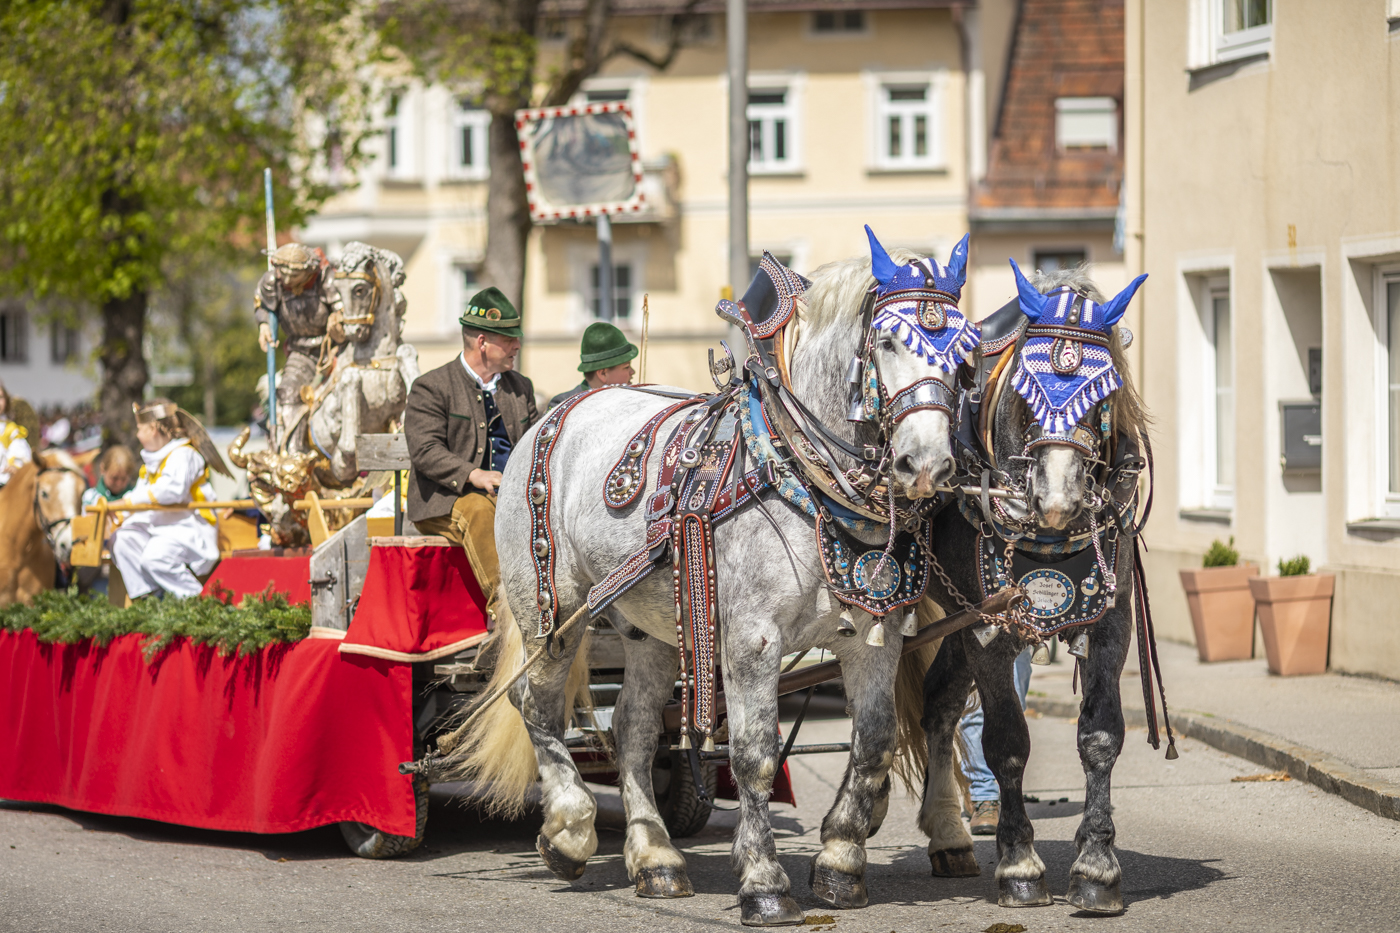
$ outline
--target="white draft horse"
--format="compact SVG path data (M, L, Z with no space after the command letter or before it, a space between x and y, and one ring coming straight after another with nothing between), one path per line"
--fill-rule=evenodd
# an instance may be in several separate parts
M874 646L872 615L856 612L859 638L837 634L844 606L824 579L813 518L771 492L713 529L719 636L732 772L739 791L740 817L731 852L745 925L798 924L804 919L776 853L767 802L780 759L776 686L784 654L821 647L839 659L854 721L850 762L837 798L821 827L822 849L813 859L814 891L837 907L865 906L865 839L882 814L897 746L896 677L903 640L895 630ZM955 309L967 262L965 238L946 267L902 250L892 259L871 236L873 262L854 258L818 268L795 314L796 339L787 339L791 392L814 418L853 446L877 442L874 426L848 422L851 361L869 347L870 392L887 401L919 383L924 393L952 392L953 370L975 345L975 331ZM474 781L500 810L518 812L538 771L544 817L538 849L559 878L574 881L596 849L595 803L562 738L569 713L570 673L581 639L570 632L558 658L545 655L503 702L485 712L453 754L467 758L457 775ZM648 494L656 489L665 445L659 442L643 457L645 493L631 509L610 509L603 498L605 480L635 434L674 400L620 388L585 397L562 423L549 465L554 486L548 520L556 564L558 619L566 619L585 605L586 594L644 542ZM612 719L621 792L626 814L625 866L641 897L678 897L693 894L682 854L673 846L653 796L652 771L666 705L678 679L677 621L671 576L664 564L603 610L609 623L625 635L626 674ZM492 684L507 682L521 668L541 614L533 557L541 546L531 526L531 450L545 422L525 434L504 473L495 526L508 613L497 625L504 644ZM930 497L953 471L947 410L913 405L886 435L885 474L905 505ZM867 292L909 287L939 283L941 298L907 302L903 319L863 316ZM858 533L861 548L880 553L889 538L886 527ZM919 319L957 324L953 350L941 323L918 329ZM664 439L685 415L679 411L658 428ZM859 471L839 453L834 455L850 477Z

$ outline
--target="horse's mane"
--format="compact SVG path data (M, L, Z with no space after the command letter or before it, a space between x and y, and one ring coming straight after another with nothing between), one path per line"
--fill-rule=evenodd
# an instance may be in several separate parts
M1118 428L1131 435L1135 432L1145 433L1151 419L1134 384L1126 355L1119 339L1119 328L1115 325L1112 330L1109 348L1113 363L1122 378L1122 386L1113 394L1113 417ZM1036 271L1030 278L1031 284L1044 295L1058 288L1067 287L1086 298L1100 304L1107 300L1082 265L1050 272Z
M354 241L347 244L337 264L338 268L345 271L357 271L375 264L377 260L382 260L388 268L391 282L396 289L404 281L403 260L394 252L377 248L359 241Z
M843 319L853 319L858 316L865 293L876 282L871 271L871 262L868 255L827 263L817 268L811 275L812 284L805 294L805 309L799 303L799 315L803 324L816 330L822 330ZM917 252L902 248L889 249L889 255L899 265L925 258Z

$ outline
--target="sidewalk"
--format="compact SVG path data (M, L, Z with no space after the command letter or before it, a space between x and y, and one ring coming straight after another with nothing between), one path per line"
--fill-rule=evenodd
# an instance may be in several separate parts
M1287 771L1295 779L1307 781L1383 816L1400 821L1400 684L1337 674L1282 678L1268 675L1264 659L1200 664L1193 646L1161 641L1158 647L1172 725L1176 731L1273 770ZM1045 715L1076 718L1080 699L1071 693L1072 665L1061 644L1055 664L1033 668L1028 706ZM1120 683L1124 712L1129 726L1146 726L1135 644Z

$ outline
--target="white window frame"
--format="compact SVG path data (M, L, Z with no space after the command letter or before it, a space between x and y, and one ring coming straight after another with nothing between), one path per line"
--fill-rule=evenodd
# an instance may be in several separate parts
M1271 0L1269 23L1227 34L1224 30L1225 4L1233 0L1191 0L1190 17L1191 21L1189 59L1190 68L1199 68L1272 52L1273 26L1276 14Z
M612 261L614 271L613 294L614 307L622 293L618 286L616 272L620 269L626 269L628 274L628 283L625 289L625 294L629 300L628 313L625 317L617 315L615 306L613 317L606 319L619 326L624 326L634 329L640 317L640 308L637 298L639 294L637 287L638 273L638 265L634 258L625 256L621 257L614 255ZM599 286L594 284L593 270L600 267L596 256L586 271L588 290L585 299L587 313L591 321L604 320L593 305L600 299Z
M1392 492L1390 488L1389 361L1389 332L1387 286L1392 283L1400 284L1400 263L1391 262L1374 265L1374 280L1373 325L1376 337L1375 380L1377 401L1374 420L1376 443L1377 504L1379 517L1400 519L1400 492Z
M1216 381L1217 355L1218 351L1215 335L1215 298L1223 293L1230 303L1232 366L1231 408L1236 417L1238 413L1238 353L1232 353L1238 344L1236 339L1237 329L1236 297L1231 275L1214 275L1203 278L1198 306L1206 351L1202 371L1207 391L1205 408L1207 428L1203 433L1207 442L1208 458L1206 463L1210 480L1205 491L1207 495L1206 505L1211 508L1233 510L1238 479L1238 444L1234 445L1235 476L1227 483L1222 482L1219 473L1220 452L1218 445L1219 427L1217 403L1220 389ZM1238 418L1233 417L1235 433L1238 436Z
M1107 96L1077 97L1066 96L1055 98L1055 125L1056 147L1059 152L1092 152L1102 150L1112 153L1118 151L1118 141L1120 130L1118 100ZM1107 113L1111 125L1102 145L1066 145L1065 122L1074 114L1090 114L1100 116Z
M386 90L382 122L382 178L392 181L417 181L420 177L417 141L415 136L416 124L414 117L421 93L414 93L419 89L403 86ZM394 113L390 113L390 104L395 102Z
M865 75L871 115L869 142L870 166L877 171L923 171L946 169L946 136L944 124L944 107L947 72L872 72ZM927 150L923 156L901 153L897 156L890 154L888 129L891 116L902 116L902 136L912 143L914 118L921 115L926 118ZM925 101L892 101L889 96L892 89L926 87Z
M776 131L774 125L779 119L784 122L784 156L781 160L767 157L755 162L751 151L748 170L750 175L794 175L804 172L802 137L803 133L802 108L805 82L802 76L773 76L751 75L748 84L748 94L781 92L785 95L783 104L748 104L747 117L750 124L756 121L760 122L763 144L769 152L776 147Z
M483 108L463 108L462 101L472 99L470 94L451 94L449 98L449 133L447 178L460 181L481 181L489 178L489 134L491 122L491 113ZM463 165L464 130L471 129L471 165Z

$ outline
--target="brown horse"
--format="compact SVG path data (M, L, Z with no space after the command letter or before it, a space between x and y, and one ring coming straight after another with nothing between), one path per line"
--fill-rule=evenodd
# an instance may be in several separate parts
M72 542L69 524L81 511L81 497L87 484L69 456L61 452L42 452L37 461L20 468L0 491L0 608L17 601L29 602L39 591L53 588L59 562L67 563Z

